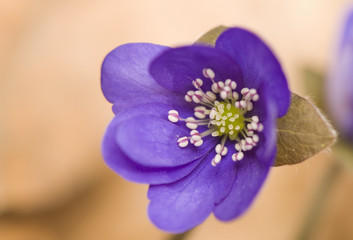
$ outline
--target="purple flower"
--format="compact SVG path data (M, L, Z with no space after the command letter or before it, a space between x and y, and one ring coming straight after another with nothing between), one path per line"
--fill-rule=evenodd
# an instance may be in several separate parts
M353 7L348 15L343 29L343 33L340 40L339 45L330 67L326 85L327 103L331 118L332 118L340 132L343 136L353 141Z
M102 67L102 87L104 95L113 105L115 116L105 133L102 145L103 156L107 164L117 173L128 180L150 184L148 195L150 201L148 213L151 220L158 228L171 232L183 232L201 223L213 212L218 219L226 221L236 218L247 209L262 185L276 156L276 119L285 115L290 103L290 95L285 76L277 59L268 47L255 35L243 29L231 28L222 33L216 43L215 48L197 45L175 48L146 43L137 43L122 45L107 55Z

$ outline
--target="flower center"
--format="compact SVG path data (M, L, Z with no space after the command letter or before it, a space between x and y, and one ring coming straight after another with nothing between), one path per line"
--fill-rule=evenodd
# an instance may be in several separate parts
M239 161L243 159L245 151L249 151L253 149L259 141L259 136L255 133L263 131L263 126L260 122L258 116L249 116L253 108L253 102L257 102L259 98L256 89L242 88L239 94L236 90L237 85L235 81L228 79L224 81L214 81L215 75L213 70L209 68L205 68L202 72L203 76L212 82L211 92L202 90L203 80L198 78L192 82L197 91L189 90L185 96L185 101L192 103L200 104L194 108L194 114L197 119L193 117L189 117L185 119L181 118L176 110L170 110L168 113L168 119L172 122L184 121L187 128L191 129L190 136L186 136L180 137L177 141L178 145L183 148L188 146L189 142L197 147L203 145L203 138L209 135L213 137L220 137L220 143L216 145L215 150L216 154L211 163L215 167L228 152L228 148L225 146L227 139L234 142L235 153L231 156L233 161ZM208 129L200 134L197 129L197 127L207 125ZM240 94L243 96L240 99Z
M243 113L241 110L230 103L222 102L215 101L215 107L211 110L210 115L210 120L211 118L210 124L218 128L213 133L213 135L219 135L217 136L227 135L231 140L235 140L240 132L244 129L245 125Z

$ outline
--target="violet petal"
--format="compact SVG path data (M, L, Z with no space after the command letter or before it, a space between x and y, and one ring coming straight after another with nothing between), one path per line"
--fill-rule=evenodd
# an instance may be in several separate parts
M230 56L223 52L214 48L203 46L193 45L195 46L179 47L181 48L170 49L164 52L152 62L150 69L151 74L162 87L181 94L185 94L190 90L195 90L191 82L197 78L201 78L204 84L202 88L206 90L211 90L212 81L205 78L202 74L202 70L205 68L210 68L215 72L215 81L224 81L229 78L237 82L238 86L242 87L242 76L237 64Z
M239 28L230 28L220 35L216 42L216 48L224 51L233 57L241 69L243 76L244 82L247 88L253 88L257 89L264 81L272 90L271 94L274 98L278 109L279 118L280 117L285 115L290 104L290 96L287 81L280 64L274 54L264 42L258 37L249 31Z

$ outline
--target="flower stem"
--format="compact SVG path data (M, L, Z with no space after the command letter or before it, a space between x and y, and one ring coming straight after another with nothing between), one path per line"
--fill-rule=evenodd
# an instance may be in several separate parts
M329 167L320 184L312 202L306 217L305 218L297 239L302 240L306 240L311 239L319 220L322 215L324 205L335 182L343 169L342 164L338 159L334 159L333 163Z
M171 240L182 240L186 239L187 235L189 235L189 234L192 230L192 229L183 233L171 235L168 235L170 236L166 239Z

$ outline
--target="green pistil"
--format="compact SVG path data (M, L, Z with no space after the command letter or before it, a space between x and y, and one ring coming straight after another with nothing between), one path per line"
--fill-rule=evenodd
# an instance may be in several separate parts
M235 140L240 132L244 129L245 125L244 118L242 110L237 108L233 105L229 103L225 102L217 102L216 101L215 106L217 113L214 119L212 121L211 119L211 124L215 126L217 130L215 131L214 135L217 136L228 135L228 136L231 140Z

